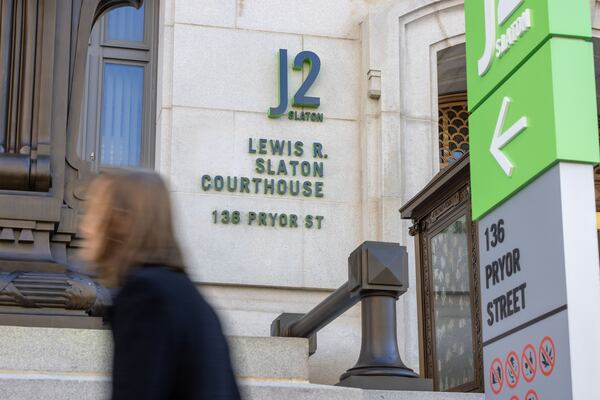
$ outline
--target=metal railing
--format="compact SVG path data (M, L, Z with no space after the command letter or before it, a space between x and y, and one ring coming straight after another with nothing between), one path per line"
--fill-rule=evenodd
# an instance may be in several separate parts
M396 243L374 242L366 241L351 253L348 259L348 281L306 314L284 313L274 320L271 326L271 335L276 336L309 338L309 354L315 353L317 343L316 338L317 332L360 301L361 305L361 326L362 334L360 354L356 365L345 372L337 385L370 389L401 390L432 390L432 380L422 379L402 362L397 345L396 300L408 290L408 260L406 248Z

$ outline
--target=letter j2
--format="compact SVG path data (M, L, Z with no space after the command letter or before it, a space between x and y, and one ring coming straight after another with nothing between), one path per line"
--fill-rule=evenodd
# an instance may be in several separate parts
M320 98L316 97L306 96L306 94L315 81L320 70L321 63L319 57L313 51L302 51L296 55L294 60L293 69L301 72L305 63L309 64L309 71L307 77L293 97L292 102L292 106L297 107L318 108L320 104ZM279 78L279 106L269 108L268 116L271 118L278 118L285 114L288 106L288 66L287 49L279 49L279 66L278 70Z

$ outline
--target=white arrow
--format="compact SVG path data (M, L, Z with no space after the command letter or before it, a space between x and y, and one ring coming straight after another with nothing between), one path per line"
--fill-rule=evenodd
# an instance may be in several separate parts
M490 151L492 155L506 174L508 176L512 175L513 166L507 156L500 150L522 131L527 128L527 117L522 117L508 129L502 133L502 131L505 121L509 105L511 101L509 97L504 97L494 133L490 147Z

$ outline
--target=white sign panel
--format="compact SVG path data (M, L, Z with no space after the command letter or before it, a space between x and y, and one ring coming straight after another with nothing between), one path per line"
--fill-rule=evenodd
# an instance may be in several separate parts
M479 224L480 274L484 352L484 369L486 398L512 400L571 399L571 382L565 264L560 178L560 169L557 165L516 195L482 219Z

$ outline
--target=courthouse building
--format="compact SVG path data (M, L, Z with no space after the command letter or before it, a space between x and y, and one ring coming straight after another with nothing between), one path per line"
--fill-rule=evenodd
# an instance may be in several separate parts
M76 228L86 179L106 167L155 168L168 182L176 210L177 234L182 244L189 273L219 313L229 336L269 337L272 321L282 313L305 313L348 280L348 255L364 241L398 242L409 250L409 290L397 302L399 352L406 365L433 381L435 391L483 392L483 374L476 229L470 218L467 104L466 93L464 4L463 0L145 0L138 10L135 1L94 1L98 8L90 12L81 1L63 11L59 1L17 2L2 0L0 47L2 52L0 118L0 323L5 326L71 328L81 332L103 328L99 312L85 313L105 296L101 288L90 294L73 290L60 298L34 292L23 281L49 282L46 273L65 277L62 288L75 287L86 275L75 254L80 244ZM309 358L309 382L333 385L357 360L361 345L361 318L358 304L318 333L318 350ZM38 44L44 35L54 36L64 47L55 47L55 79L48 84L40 60L48 60L45 47ZM595 35L600 36L600 7L592 0ZM43 13L56 13L56 28L40 25ZM87 45L82 44L86 21L92 28ZM117 3L128 3L123 7L108 9ZM68 87L68 96L56 87ZM7 36L10 29L22 35ZM25 77L13 76L18 68ZM13 78L21 85L7 84Z

